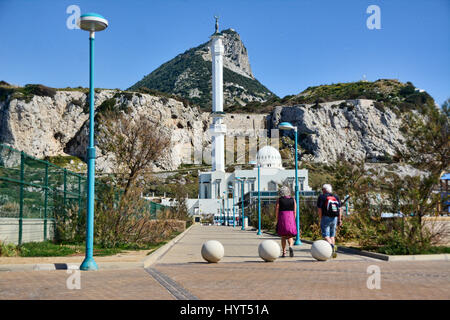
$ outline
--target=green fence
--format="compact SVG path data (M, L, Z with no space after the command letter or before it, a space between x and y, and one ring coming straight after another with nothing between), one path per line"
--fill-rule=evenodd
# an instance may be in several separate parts
M65 208L76 208L79 215L85 215L86 207L87 181L86 177L55 165L46 161L40 160L0 143L0 218L13 218L18 219L17 238L18 245L22 243L24 230L23 226L25 219L43 219L43 241L47 240L49 223L54 222L59 209L65 211ZM150 201L148 207L151 218L156 218L156 213L166 207ZM100 187L96 181L96 191ZM0 229L0 233L6 228Z

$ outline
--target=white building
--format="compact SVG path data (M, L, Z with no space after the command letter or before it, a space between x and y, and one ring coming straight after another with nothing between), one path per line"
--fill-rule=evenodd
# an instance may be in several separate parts
M242 196L242 182L244 185L244 194L251 191L258 191L258 169L256 165L252 170L236 170L231 173L220 171L201 172L199 175L199 194L198 199L188 199L187 203L190 214L213 214L218 215L222 209L223 200L233 203L232 197L234 193L234 203L237 203ZM279 185L289 185L295 191L295 169L287 170L282 167L282 160L279 152L274 147L266 146L257 151L257 163L260 167L260 191L277 191ZM308 182L308 169L298 170L299 191L311 191Z
M210 128L213 137L212 142L212 171L199 173L199 194L197 199L187 199L187 205L190 214L210 214L219 215L223 205L224 199L229 199L228 202L232 201L233 196L236 204L242 196L242 182L244 186L244 194L250 191L258 191L258 164L260 168L260 191L278 191L278 185L287 184L294 190L295 182L295 170L285 170L282 165L282 159L277 149L271 146L264 146L257 153L257 165L251 170L236 170L231 173L225 172L224 145L224 137L226 133L226 125L223 121L223 60L224 48L222 42L223 36L218 31L218 24L216 19L216 31L211 37L212 71L212 114L213 120ZM308 170L298 170L299 191L310 191L311 189L308 184Z

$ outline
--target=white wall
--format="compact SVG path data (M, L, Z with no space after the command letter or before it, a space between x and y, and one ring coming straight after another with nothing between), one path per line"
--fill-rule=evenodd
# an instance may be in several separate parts
M23 219L22 239L22 243L31 242L39 242L44 241L44 219ZM19 230L19 218L0 218L0 241L7 243L11 243L18 244ZM54 235L54 229L55 225L53 220L47 219L47 239L53 239Z

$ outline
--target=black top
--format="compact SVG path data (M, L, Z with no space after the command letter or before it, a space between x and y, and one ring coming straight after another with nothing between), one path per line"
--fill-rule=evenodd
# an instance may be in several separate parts
M327 193L319 195L317 202L317 208L321 208L322 210L322 215L327 215L326 200L327 196L334 196L338 202L339 203L339 207L341 207L341 202L339 198L336 194Z
M294 211L294 199L291 197L280 197L279 200L279 211Z

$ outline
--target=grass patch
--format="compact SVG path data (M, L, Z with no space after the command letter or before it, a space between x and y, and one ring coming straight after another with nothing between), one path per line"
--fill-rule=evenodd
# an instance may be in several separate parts
M0 257L12 257L16 256L23 257L52 257L84 255L85 253L85 243L68 243L56 244L50 241L46 241L44 242L33 242L25 243L20 246L10 244L0 243ZM111 248L102 247L98 245L94 245L93 255L98 257L115 255L125 251L151 250L148 254L159 248L178 235L182 232L174 232L167 240L155 243L150 243L143 246L141 245L129 244Z
M390 255L408 255L431 254L443 254L450 253L450 247L442 246L432 246L428 248L413 248L415 247L407 248L400 247L384 246L379 247L355 248L356 249L362 249L368 251L385 254Z
M35 242L25 243L18 247L19 256L24 257L41 257L62 256L66 256L71 255L77 253L77 249L72 246L65 245L61 244L55 244L49 241L44 242Z

